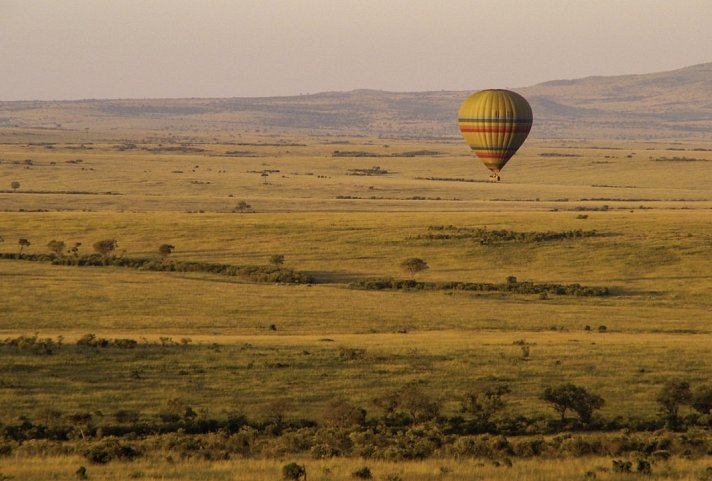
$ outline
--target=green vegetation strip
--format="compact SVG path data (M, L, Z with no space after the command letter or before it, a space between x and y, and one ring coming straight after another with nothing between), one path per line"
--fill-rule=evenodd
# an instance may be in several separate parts
M449 225L447 226L442 225L438 226L428 226L429 233L416 236L415 239L439 240L454 240L469 239L477 241L483 244L493 244L507 242L542 242L606 236L606 234L593 230L585 231L580 229L567 231L521 232L510 230L490 230L485 227L480 228L460 227Z
M352 289L371 290L454 290L488 292L503 292L521 294L538 294L543 297L549 294L574 296L595 297L607 296L611 294L609 287L599 287L583 286L577 283L567 285L548 283L518 282L515 277L510 276L505 283L465 282L427 282L412 280L380 279L366 279L355 281L349 284Z
M288 454L320 459L342 456L387 460L422 459L434 457L494 459L596 455L607 456L637 455L644 459L664 461L672 455L705 456L712 451L711 425L712 385L668 379L654 398L660 409L657 418L605 418L597 412L606 404L601 396L571 382L543 387L540 397L556 415L517 415L508 411L509 397L515 393L506 383L483 384L459 397L437 399L420 382L410 382L374 396L372 403L376 409L370 414L360 404L335 396L308 419L290 416L290 403L284 398L271 400L258 417L249 417L238 409L244 406L234 399L234 407L218 415L212 410L195 409L185 399L171 398L145 413L125 399L103 406L101 410L79 409L58 395L52 407L18 417L0 413L0 459L29 450L35 455L82 454L91 464L104 464L114 460L125 461L167 452L182 459L224 460L233 457L281 458ZM117 359L140 361L143 368L132 368L128 381L136 388L142 383L153 383L151 366L171 366L183 374L200 379L205 372L188 361L170 362L204 350L211 354L208 362L213 365L217 357L234 358L229 346L192 346L189 337L177 342L166 336L159 342L140 342L130 339L105 339L89 333L70 345L62 339L41 338L35 335L0 340L0 354L7 365L30 366L31 356L54 357L63 365L80 363L82 376L116 376ZM14 377L0 383L2 390L26 392L25 382ZM460 404L455 415L447 415L441 408L446 404ZM249 344L239 348L253 358L258 351ZM357 359L341 351L341 362L351 363ZM694 410L683 417L680 409L684 406ZM36 376L25 368L27 376Z
M256 282L295 284L306 284L315 282L312 277L304 273L276 266L246 266L190 261L171 260L152 257L140 258L134 258L118 256L105 256L98 254L93 254L79 257L69 256L58 256L54 254L26 254L0 253L0 259L33 261L40 262L49 262L53 265L103 267L111 266L163 272L199 272L244 278Z

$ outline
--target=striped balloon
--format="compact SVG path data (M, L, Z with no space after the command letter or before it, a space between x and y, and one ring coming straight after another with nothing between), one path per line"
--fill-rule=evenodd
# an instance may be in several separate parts
M497 89L479 91L471 95L463 102L459 110L458 119L459 128L465 140L476 155L493 173L491 177L498 180L500 171L524 142L531 129L533 117L531 108L525 98L512 91Z

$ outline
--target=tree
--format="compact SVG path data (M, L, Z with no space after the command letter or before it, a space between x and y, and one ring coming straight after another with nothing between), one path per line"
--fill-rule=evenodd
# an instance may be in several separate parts
M440 405L431 396L415 383L411 382L382 399L377 400L377 404L383 407L386 411L386 415L390 416L399 413L403 413L409 417L412 422L416 422L432 420L438 416L440 411Z
M237 211L244 212L246 211L252 207L250 204L243 200L238 203L236 209Z
M63 241L53 240L51 240L47 245L51 252L55 253L57 256L61 256L64 253L66 245Z
M487 387L478 391L473 391L466 394L461 407L462 412L472 415L479 423L484 424L489 423L492 417L506 406L503 396L511 392L509 385L500 385Z
M271 265L277 266L281 266L284 262L284 255L278 254L276 254L271 256L269 261Z
M175 248L176 247L170 244L161 244L158 249L158 251L161 256L166 257L172 253Z
M31 244L29 240L25 238L22 238L18 240L19 250L19 254L21 255L23 250L25 247L29 247Z
M16 181L12 181L10 185L14 192L18 189L19 189L21 185L20 182Z
M701 414L710 414L712 411L712 385L706 385L698 388L693 392L691 400L691 406Z
M166 408L158 415L163 421L168 423L175 422L182 420L190 422L198 416L189 404L180 399L176 398L167 401Z
M350 428L354 426L361 426L365 425L366 419L366 411L352 403L344 399L334 399L328 403L323 413L322 418L325 425L330 427L345 428Z
M660 406L662 412L668 422L668 426L675 429L679 423L679 417L678 415L680 406L685 405L689 405L692 399L692 394L690 390L690 384L686 381L677 381L673 380L666 383L658 394L656 400Z
M114 252L118 246L117 239L107 239L106 240L96 241L93 245L94 250L98 253L102 255L106 256Z
M564 423L566 411L570 409L575 412L584 423L589 423L592 417L593 411L602 408L605 402L600 396L588 392L585 388L569 383L553 387L546 387L542 395L542 399L552 404L552 406L561 416L561 422Z
M293 404L288 398L274 398L265 405L262 409L262 413L266 422L272 425L272 432L275 434L280 434L285 425L285 421L288 413L292 410Z
M86 440L86 432L89 431L92 423L92 417L93 417L91 413L77 413L75 414L67 415L66 418L77 430L83 440Z
M409 258L400 263L400 267L405 270L409 272L413 276L416 274L429 268L428 264L422 259L418 258Z

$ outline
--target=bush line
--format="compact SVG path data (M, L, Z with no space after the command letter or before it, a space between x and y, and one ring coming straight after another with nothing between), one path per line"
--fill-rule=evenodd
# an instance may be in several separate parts
M152 257L136 258L117 256L106 256L95 254L77 257L69 256L58 256L54 254L28 254L0 253L0 259L48 262L54 265L73 266L110 267L119 267L162 272L199 272L245 278L255 282L294 284L309 284L314 282L314 278L304 273L277 266L255 266L235 265L166 259Z
M534 294L545 295L549 294L588 297L601 297L611 295L609 287L599 287L583 286L577 283L567 285L547 283L519 282L512 276L504 283L464 282L428 282L412 280L382 279L365 279L352 282L348 286L353 289L368 290L455 290L485 292L504 292L520 294Z
M600 237L606 235L595 230L590 230L586 231L581 229L556 232L557 231L533 232L522 232L510 230L490 230L486 228L478 228L459 227L451 225L446 226L442 225L438 226L428 226L429 233L415 236L414 239L438 240L453 240L470 239L478 241L482 244L494 244L506 242L542 242L595 237Z

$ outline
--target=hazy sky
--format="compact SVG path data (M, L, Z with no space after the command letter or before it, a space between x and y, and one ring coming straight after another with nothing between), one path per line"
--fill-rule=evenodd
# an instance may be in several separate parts
M0 0L0 100L40 99L272 96L365 88L399 91L468 90L496 87L522 87L552 79L664 71L712 60L712 0Z

